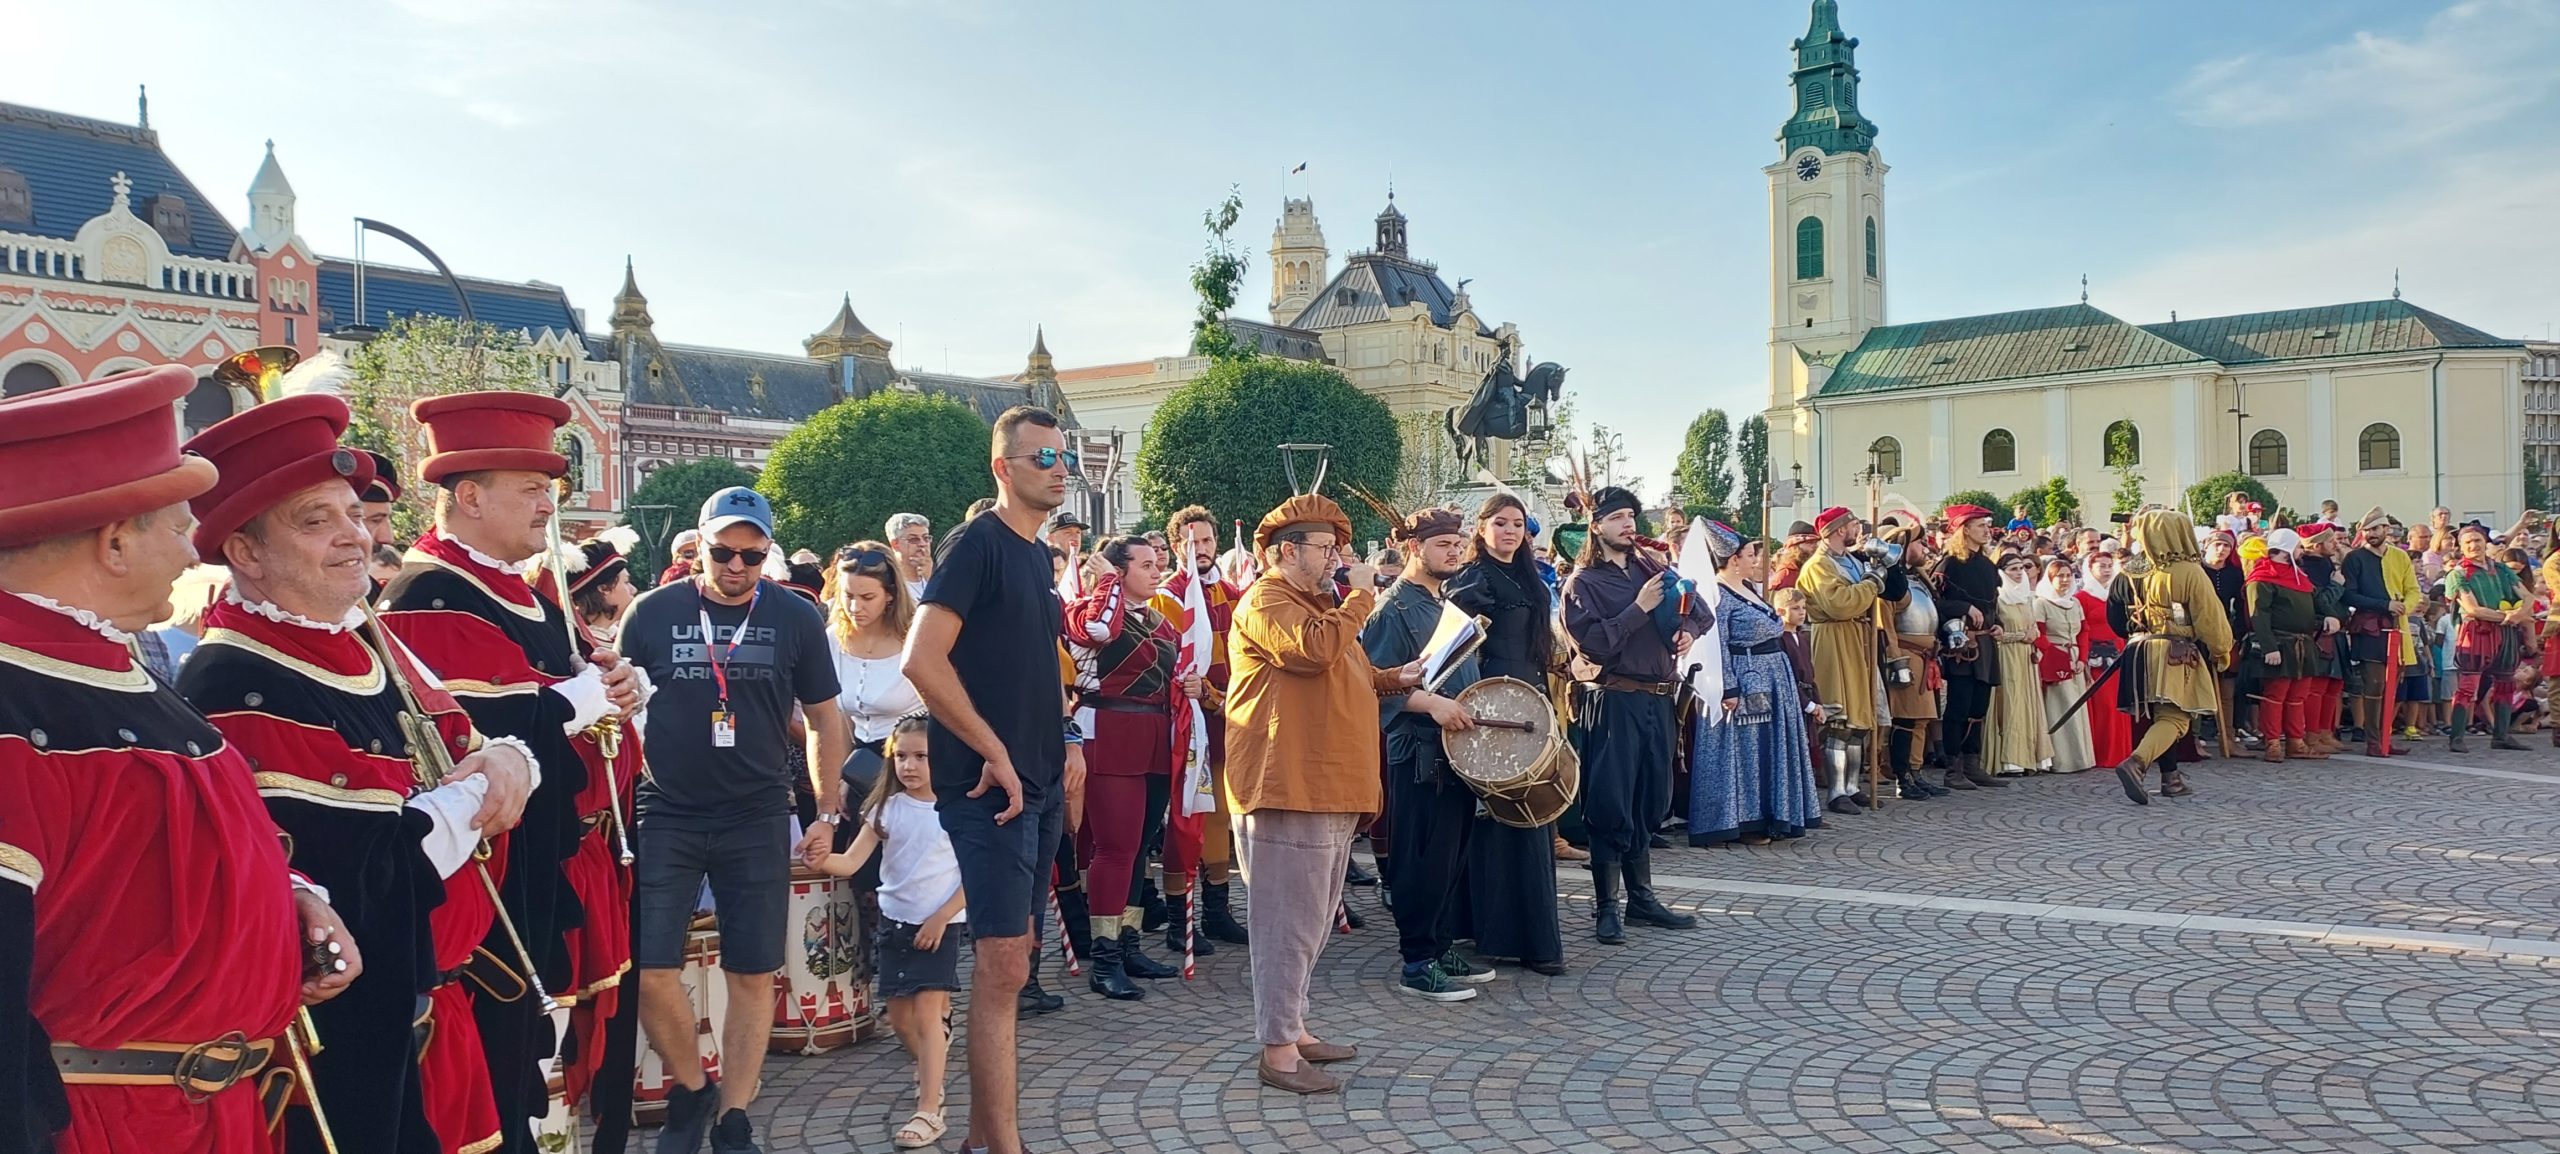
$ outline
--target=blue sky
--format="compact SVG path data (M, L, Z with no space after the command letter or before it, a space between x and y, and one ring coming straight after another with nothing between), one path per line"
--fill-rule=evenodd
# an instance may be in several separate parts
M1245 300L1262 304L1282 172L1301 161L1335 254L1367 245L1391 175L1418 255L1466 279L1483 314L1521 326L1533 356L1568 364L1584 417L1625 429L1634 471L1665 484L1681 428L1704 406L1754 412L1765 404L1766 182L1802 0L1584 5L849 3L731 4L445 0L347 3L29 5L0 99L125 120L145 82L166 148L235 220L267 137L299 191L302 234L323 252L345 254L356 214L405 226L467 274L562 283L600 326L628 252L668 340L794 350L847 293L904 365L992 374L1018 370L1036 323L1063 365L1142 359L1183 346L1201 211L1240 183L1254 265ZM2385 297L2396 267L2411 301L2502 334L2542 338L2559 323L2560 5L2537 0L2079 3L1842 0L1889 177L1889 316L1897 322L2065 303L2089 276L2092 303L2134 322Z

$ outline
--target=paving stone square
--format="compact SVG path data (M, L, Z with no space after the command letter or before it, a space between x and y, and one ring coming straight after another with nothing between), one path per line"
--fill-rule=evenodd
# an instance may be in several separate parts
M1043 974L1069 1008L1023 1024L1023 1128L1031 1151L1297 1152L1940 1151L2051 1149L2141 1154L2195 1151L2550 1151L2560 1147L2560 765L2560 750L2454 757L2436 748L2394 763L2213 761L2195 770L2196 797L2135 808L2104 773L2050 777L1849 819L1793 844L1657 853L1665 898L1702 918L1690 933L1633 928L1623 948L1589 941L1586 879L1564 871L1569 974L1552 979L1509 968L1473 1002L1437 1005L1397 994L1390 917L1359 891L1369 928L1334 940L1317 973L1312 1023L1323 1036L1360 1047L1344 1094L1302 1099L1260 1086L1251 1070L1250 981L1240 948L1203 960L1195 982L1153 982L1143 1003L1105 1003L1047 959ZM756 1115L768 1151L883 1151L911 1108L911 1065L887 1035L822 1057L774 1056ZM949 1150L958 1150L966 1110L965 1046L954 1046Z

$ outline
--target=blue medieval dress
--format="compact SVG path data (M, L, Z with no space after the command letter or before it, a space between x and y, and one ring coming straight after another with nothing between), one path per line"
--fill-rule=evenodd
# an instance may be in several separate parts
M1724 645L1722 678L1725 697L1738 703L1730 715L1716 704L1703 704L1693 750L1688 832L1691 845L1712 845L1746 837L1793 838L1821 825L1821 808L1794 670L1779 641L1784 631L1780 618L1755 595L1737 594L1728 587L1719 591L1715 637Z

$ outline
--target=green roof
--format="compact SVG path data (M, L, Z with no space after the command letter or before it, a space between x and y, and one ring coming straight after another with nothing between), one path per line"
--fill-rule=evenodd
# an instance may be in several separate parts
M1855 64L1856 39L1844 35L1839 24L1837 0L1814 0L1807 34L1791 43L1797 61L1790 75L1795 105L1790 119L1781 127L1782 158L1810 145L1828 154L1869 152L1878 128L1860 112L1857 102L1858 71Z
M2134 326L2085 304L1875 328L1841 359L1817 395L1829 397L2083 373L2181 365L2242 365L2288 360L2520 345L2396 299Z

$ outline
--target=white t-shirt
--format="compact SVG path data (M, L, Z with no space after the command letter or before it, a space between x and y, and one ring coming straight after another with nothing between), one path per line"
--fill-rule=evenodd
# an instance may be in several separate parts
M881 884L877 897L884 916L900 922L921 925L962 887L955 852L934 806L901 792L891 796L880 811L879 825L887 831L881 847ZM953 919L955 923L966 922L965 910Z
M879 658L863 658L850 655L837 646L832 653L840 688L839 708L852 722L855 740L864 744L886 740L900 717L923 709L921 699L901 670L901 655L895 654Z

